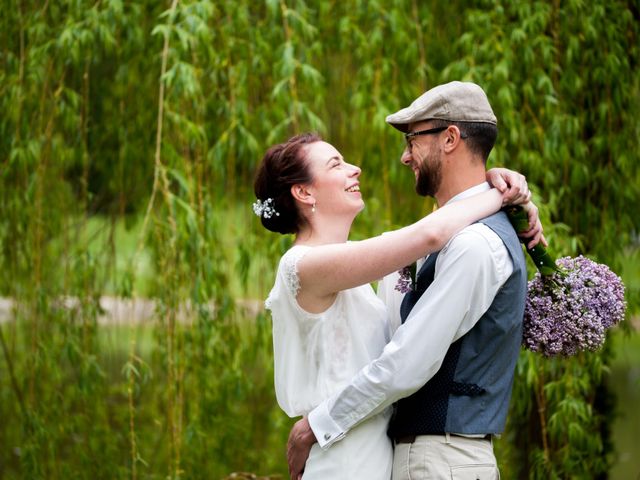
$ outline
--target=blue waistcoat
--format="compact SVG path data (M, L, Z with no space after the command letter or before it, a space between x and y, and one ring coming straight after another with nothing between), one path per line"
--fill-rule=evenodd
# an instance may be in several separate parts
M394 438L410 435L453 433L470 434L497 434L504 430L513 381L515 367L520 348L527 281L525 258L518 238L504 213L499 212L480 221L491 229L501 238L513 262L513 272L499 291L488 310L468 333L451 345L438 372L419 390L412 395L397 402L394 415L389 426L389 437ZM402 303L401 315L403 323L419 298L433 281L437 254L431 254L419 271L415 290L406 295ZM448 319L431 318L427 321L447 321Z

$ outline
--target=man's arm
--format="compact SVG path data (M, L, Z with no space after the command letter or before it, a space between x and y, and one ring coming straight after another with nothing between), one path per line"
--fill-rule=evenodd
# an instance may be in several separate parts
M451 344L469 331L490 306L496 294L511 273L512 265L506 248L497 235L484 225L476 224L459 233L440 254L437 262L434 282L416 304L406 322L397 330L381 356L362 369L346 387L322 403L308 415L309 424L322 448L327 448L360 422L380 412L392 403L417 391L437 372Z
M296 423L290 434L288 448L289 469L292 479L297 479L302 472L311 447L317 440L323 450L344 437L349 430L359 423L382 411L396 401L417 391L437 372L451 344L469 331L488 309L498 291L512 272L512 263L505 246L496 234L483 224L474 224L456 235L440 253L437 260L434 281L415 305L405 323L399 327L379 357L361 370L346 387L319 405L306 417Z
M381 279L378 283L376 295L382 300L386 307L388 312L388 319L390 335L386 340L388 342L391 336L402 323L400 314L402 301L404 296L405 295L396 289L400 275L398 271L395 271ZM419 270L421 264L419 260L417 270Z

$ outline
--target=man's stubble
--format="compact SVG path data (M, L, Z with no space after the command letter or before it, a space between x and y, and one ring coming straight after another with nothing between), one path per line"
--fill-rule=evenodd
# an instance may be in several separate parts
M418 195L435 197L435 194L438 190L442 181L442 155L440 151L435 151L420 156L418 164L418 176L416 180L415 190Z

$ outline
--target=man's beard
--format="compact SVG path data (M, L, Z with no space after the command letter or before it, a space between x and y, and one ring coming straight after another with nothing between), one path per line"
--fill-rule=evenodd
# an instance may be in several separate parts
M441 156L439 152L434 152L433 154L422 157L418 167L418 175L415 188L417 194L423 196L431 196L433 197L438 190L442 180L442 167Z

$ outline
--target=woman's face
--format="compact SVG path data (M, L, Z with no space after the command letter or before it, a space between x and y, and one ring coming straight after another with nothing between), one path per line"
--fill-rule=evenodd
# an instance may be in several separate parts
M360 192L359 179L361 171L359 167L346 163L341 155L333 146L325 142L321 141L310 144L306 148L307 159L313 180L310 189L316 202L316 212L323 213L351 213L356 214L364 208L364 203Z

